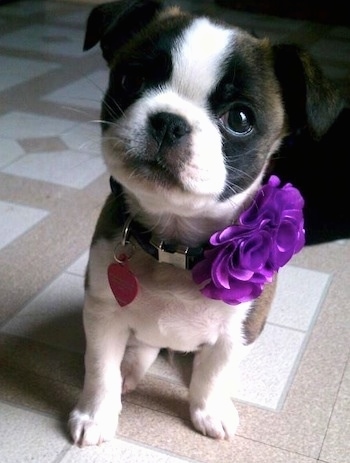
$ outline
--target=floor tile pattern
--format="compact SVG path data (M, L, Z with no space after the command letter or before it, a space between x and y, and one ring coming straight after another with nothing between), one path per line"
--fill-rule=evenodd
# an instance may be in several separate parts
M85 20L94 1L25 1L0 2L0 414L0 461L7 463L133 462L252 463L350 463L350 304L350 242L346 240L305 248L280 272L276 298L264 332L242 365L240 382L232 395L241 417L238 433L231 442L216 442L192 431L187 404L187 388L192 362L192 356L161 354L137 389L124 398L118 438L97 448L80 449L71 444L66 427L67 416L82 386L84 339L81 317L84 275L91 236L101 206L108 191L108 176L100 154L99 107L109 75L98 50L82 51ZM259 35L268 35L272 41L295 41L307 47L316 57L327 74L336 81L350 103L350 28L221 9L212 1L193 1L177 1L191 8L220 16Z

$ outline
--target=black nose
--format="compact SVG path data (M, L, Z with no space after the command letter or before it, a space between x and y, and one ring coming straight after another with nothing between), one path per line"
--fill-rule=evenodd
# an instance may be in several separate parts
M149 122L149 126L150 134L156 141L160 145L164 143L167 145L173 145L185 136L191 132L191 128L188 122L182 117L171 113L165 112L161 112L155 114L150 117Z

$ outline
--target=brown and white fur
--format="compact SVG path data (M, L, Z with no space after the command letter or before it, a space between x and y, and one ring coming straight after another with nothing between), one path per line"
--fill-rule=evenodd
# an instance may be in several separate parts
M99 42L110 70L110 80L102 106L102 147L106 164L111 174L121 186L128 215L159 239L192 247L204 245L213 233L233 223L262 183L271 158L289 132L305 125L316 136L320 136L330 125L338 110L337 101L328 82L307 54L292 45L272 46L267 39L259 39L236 27L205 17L194 17L176 7L164 8L159 1L120 1L94 7L88 19L84 49L90 49ZM157 261L133 241L134 252L128 264L139 283L139 291L135 300L122 309L116 301L107 281L107 268L114 260L114 249L121 239L120 199L111 193L104 205L92 241L86 277L86 287L83 314L86 342L84 387L77 406L70 414L69 425L73 441L80 445L93 445L112 439L116 434L122 394L135 388L162 348L194 354L193 370L189 388L189 405L193 426L204 435L219 439L233 436L240 420L229 394L239 363L263 328L273 296L275 284L268 285L258 300L234 306L204 297L192 279L191 271Z

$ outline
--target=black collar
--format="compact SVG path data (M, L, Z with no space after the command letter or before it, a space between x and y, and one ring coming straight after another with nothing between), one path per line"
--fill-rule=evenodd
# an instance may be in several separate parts
M120 202L121 209L120 210L121 216L120 218L123 225L128 224L128 228L127 233L129 237L132 236L144 251L160 262L168 263L180 268L187 269L192 269L197 262L203 259L204 247L190 247L180 244L170 243L159 239L153 236L152 233L140 224L134 219L130 220L128 215L121 185L111 176L110 179L110 184L111 190L115 197L117 197Z

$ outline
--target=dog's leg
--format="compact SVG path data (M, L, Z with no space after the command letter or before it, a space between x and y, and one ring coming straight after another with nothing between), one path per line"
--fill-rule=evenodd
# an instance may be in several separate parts
M149 368L156 359L159 352L159 348L154 347L138 342L135 338L131 342L129 341L122 363L121 367L123 382L122 392L127 393L135 389L140 380L141 380Z
M189 394L191 418L195 428L203 434L211 437L220 439L232 437L235 433L239 423L239 419L237 411L231 399L234 381L240 361L245 354L246 349L243 345L234 347L229 339L219 339L214 346L205 345L195 356Z
M84 310L84 324L86 336L85 371L84 387L76 408L71 412L69 420L70 431L74 442L80 446L95 445L114 438L118 424L118 419L121 409L121 393L122 383L120 367L129 334L128 327L119 320L118 314L102 301L97 301L87 295Z

